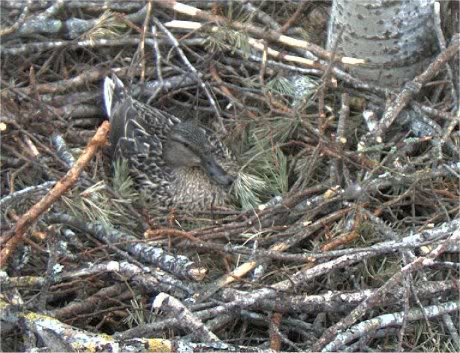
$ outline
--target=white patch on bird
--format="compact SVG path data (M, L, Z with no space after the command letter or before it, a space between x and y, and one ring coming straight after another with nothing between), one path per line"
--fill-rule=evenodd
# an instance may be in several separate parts
M105 109L109 118L111 117L111 111L113 99L113 92L115 85L115 84L111 78L107 77L106 77L104 81L103 93Z

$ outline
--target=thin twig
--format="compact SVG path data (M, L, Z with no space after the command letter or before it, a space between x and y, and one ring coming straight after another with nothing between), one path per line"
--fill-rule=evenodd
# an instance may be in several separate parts
M410 101L414 95L418 93L424 85L436 75L438 74L442 67L458 53L460 42L460 34L456 34L453 38L448 48L440 53L437 57L422 74L419 75L411 81L407 83L403 89L387 108L374 134L377 139L383 139L384 134L396 119L399 114Z
M30 7L31 7L33 1L31 0L27 0L27 1L24 5L24 7L21 14L16 22L11 26L1 30L0 33L0 37L10 34L18 30L25 22L26 18L28 15L30 11Z
M193 74L199 83L201 87L205 92L211 105L216 113L218 120L220 124L222 133L225 134L227 133L223 120L222 116L213 97L206 84L202 80L200 76L194 66L190 62L185 55L180 46L177 40L174 36L158 19L154 17L154 21L157 26L166 34L172 44L175 48L184 64L186 65Z
M332 54L328 51L317 45L308 42L283 35L275 31L269 30L252 25L235 21L230 21L226 18L221 16L211 15L208 13L192 6L183 4L174 0L169 0L165 1L159 1L158 4L163 7L169 8L180 13L193 17L198 18L221 25L225 25L240 31L247 31L264 39L277 42L291 47L298 48L310 51L321 58L331 60ZM364 60L346 57L342 57L338 55L335 58L345 64L357 64L364 63Z
M80 157L74 165L68 172L50 191L46 196L37 203L22 216L16 224L14 237L10 239L0 253L0 267L5 266L6 262L17 246L21 241L26 231L37 219L41 215L69 189L74 185L82 171L91 160L99 148L105 145L107 141L106 139L110 128L110 125L106 120L99 128Z
M147 5L147 12L144 21L143 29L141 34L140 47L140 49L141 72L140 83L143 84L145 79L145 70L146 66L145 51L145 40L148 29L148 26L150 21L150 17L152 9L152 0L148 0Z

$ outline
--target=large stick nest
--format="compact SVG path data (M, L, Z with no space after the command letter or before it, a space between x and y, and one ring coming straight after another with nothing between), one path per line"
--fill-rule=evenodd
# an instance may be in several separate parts
M457 83L458 57L443 64L417 96L410 96L394 124L378 140L372 139L372 123L395 105L400 91L370 85L346 74L338 56L323 50L330 4L326 2L186 2L189 7L173 10L174 2L76 1L3 1L1 5L1 184L2 342L2 351L75 351L120 349L140 351L205 350L367 350L458 351L459 179L460 174ZM102 103L102 80L115 72L137 99L184 119L192 118L214 130L237 155L241 170L231 206L192 213L173 208L166 213L150 208L130 175L126 162L112 163L103 146L106 124L95 132L107 118ZM448 42L455 42L456 4L445 2L441 9L442 28ZM310 57L288 43L291 37L309 44ZM273 33L284 34L288 40L280 40Z

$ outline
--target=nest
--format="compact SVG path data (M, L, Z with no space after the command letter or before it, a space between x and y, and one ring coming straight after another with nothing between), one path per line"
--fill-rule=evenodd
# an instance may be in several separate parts
M458 36L453 35L455 4L443 4L441 16L448 44L413 82L425 87L416 95L407 87L394 90L368 84L341 70L341 54L323 50L330 4L315 2L296 3L286 2L191 2L186 5L173 2L80 1L1 2L2 71L1 158L1 209L2 321L2 351L48 350L53 351L97 350L174 351L185 349L217 351L298 350L364 350L458 351L459 181L460 173L457 82L458 61L452 60L458 52ZM215 131L237 155L241 173L234 186L234 202L227 208L214 208L193 213L173 208L166 213L149 207L130 175L126 161L112 163L106 152L109 127L102 103L102 80L112 72L126 82L133 96L181 118L194 118ZM311 55L306 59L290 40L304 42Z

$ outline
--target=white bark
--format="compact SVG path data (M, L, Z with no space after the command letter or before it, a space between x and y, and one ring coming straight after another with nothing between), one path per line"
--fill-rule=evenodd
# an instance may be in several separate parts
M368 64L350 68L351 73L364 80L388 87L398 87L421 72L436 52L435 35L433 20L433 6L434 0L406 0L402 1L386 0L334 0L328 32L328 49L332 50L339 34L343 31L337 47L338 53L351 57L367 59Z

